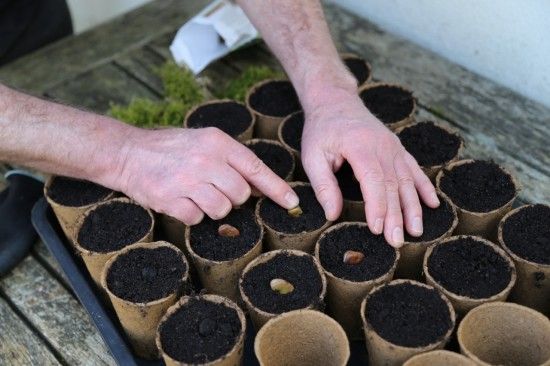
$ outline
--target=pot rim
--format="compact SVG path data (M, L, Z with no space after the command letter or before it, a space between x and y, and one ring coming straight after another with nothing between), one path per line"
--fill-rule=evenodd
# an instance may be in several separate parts
M293 174L296 168L296 161L295 156L292 150L279 141L270 139L260 138L253 138L248 140L243 144L248 147L260 143L265 143L277 146L283 148L289 155L291 159L291 168L288 174L283 178L286 182Z
M366 80L362 83L358 84L358 88L363 86L369 83L371 83L372 79L372 65L364 58L352 52L342 52L340 53L339 53L341 60L344 61L348 59L354 59L362 61L366 66L368 71L368 76Z
M414 116L416 112L417 108L417 103L413 93L410 89L402 85L395 83L380 81L363 84L358 90L359 97L364 91L384 86L400 89L410 94L413 102L413 107L409 114L405 117L397 121L390 123L386 123L382 122L386 127L391 129L400 126L406 121L411 120L405 125L408 125L414 121Z
M303 110L299 110L297 111L292 113L286 116L283 120L279 125L277 133L278 139L280 143L298 157L301 153L301 151L299 151L290 146L285 140L283 136L283 129L288 120L289 120L296 115L301 114L299 113L304 114L304 118L305 118L305 114Z
M260 116L268 118L281 119L281 120L287 117L287 115L283 116L279 116L269 115L262 113L258 111L251 105L250 100L251 95L255 93L258 89L266 84L273 82L287 81L292 84L288 78L271 78L265 79L254 84L247 92L245 98L245 103L249 108L254 113Z
M57 202L50 197L49 193L49 189L54 180L59 177L64 177L59 175L50 175L47 179L44 185L43 189L44 195L50 206L57 206L71 209L86 210L102 202L115 198L116 191L110 189L110 192L104 197L100 200L86 205L78 206L68 206ZM104 187L108 189L110 188ZM66 178L72 178L68 177Z

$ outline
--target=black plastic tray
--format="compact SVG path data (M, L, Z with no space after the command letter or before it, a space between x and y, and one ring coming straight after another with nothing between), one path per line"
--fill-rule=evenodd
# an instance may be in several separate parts
M46 245L51 253L55 257L79 300L90 316L115 360L119 365L130 366L164 366L163 360L153 361L146 360L135 355L131 349L114 311L103 303L99 292L88 273L82 261L74 252L64 235L47 201L43 197L35 205L32 212L32 221L35 228L42 240ZM255 333L252 325L248 319L243 359L243 366L258 365L253 349L253 345ZM351 342L351 356L348 366L367 365L366 351L363 342Z

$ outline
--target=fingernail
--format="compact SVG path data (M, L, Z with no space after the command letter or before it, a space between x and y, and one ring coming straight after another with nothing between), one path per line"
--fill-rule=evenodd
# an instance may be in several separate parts
M440 204L439 198L438 197L436 193L434 191L431 195L431 200L438 205Z
M381 234L383 230L383 220L381 218L376 218L374 228L375 234Z
M412 226L412 230L417 234L421 235L423 231L423 226L422 219L419 217L414 217L413 219Z
M400 247L404 241L404 237L402 228L398 227L397 227L393 229L392 239L393 241L395 246Z
M293 208L299 205L299 199L295 192L294 191L290 191L285 194L285 199L289 207L289 208Z

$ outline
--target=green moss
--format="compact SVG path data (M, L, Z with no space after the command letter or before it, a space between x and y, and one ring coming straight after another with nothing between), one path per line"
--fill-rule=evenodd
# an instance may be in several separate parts
M217 95L220 98L227 98L240 101L244 101L248 89L256 83L263 80L271 78L282 78L285 76L282 72L274 70L266 66L250 66L242 72L240 76L228 82L224 87Z
M164 90L166 98L176 100L188 104L196 104L202 102L204 99L204 95L201 88L190 71L183 69L175 64L174 62L166 62L158 71L163 83Z
M112 105L109 113L112 117L136 126L148 128L162 126L169 126L182 127L184 117L191 105L177 101L153 101L141 98L134 98L128 106Z

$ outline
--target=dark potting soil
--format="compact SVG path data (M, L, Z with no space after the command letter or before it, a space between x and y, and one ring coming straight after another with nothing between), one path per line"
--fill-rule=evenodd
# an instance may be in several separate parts
M384 123L389 124L397 122L409 116L413 110L414 106L414 99L411 93L398 87L381 85L361 92L360 96L368 110Z
M293 157L291 152L278 144L262 141L251 143L246 146L253 151L275 174L284 179L286 178L293 168Z
M440 183L441 190L459 207L474 212L488 212L501 207L510 201L515 196L516 188L511 177L507 174L495 163L490 161L476 160L476 161L458 166L450 170L446 169Z
M350 164L345 162L341 167L335 174L344 199L354 201L363 201L363 198L359 182L357 180L354 175L354 173Z
M414 157L421 166L427 167L441 165L448 162L457 155L461 142L460 138L456 135L449 132L439 127L432 122L422 122L410 127L406 128L399 133L398 136L405 149Z
M514 253L520 257L539 264L550 264L550 207L542 204L537 204L530 207L524 208L514 214L507 219L503 227L503 239L507 247Z
M324 236L320 243L319 254L320 261L324 269L330 272L337 277L358 282L372 280L382 276L390 270L395 260L396 254L394 249L387 243L382 235L375 235L371 233L367 226L363 226L352 225L343 227L331 232ZM344 253L349 250L358 251L365 255L364 259L359 264L347 264L343 262Z
M268 116L283 117L302 109L297 95L291 83L285 80L280 80L267 83L256 89L254 93L250 95L250 106L256 111Z
M359 85L363 84L370 76L370 71L366 64L365 60L357 57L350 57L345 59L344 58L344 63L356 79Z
M267 262L257 265L246 273L243 278L242 287L244 292L254 306L266 312L276 314L307 307L320 301L320 296L322 289L322 280L317 268L311 256L299 256L286 253L280 253ZM281 279L285 280L294 286L294 290L288 294L282 295L271 289L270 282L274 279Z
M178 254L175 250L167 247L150 248L136 248L118 257L111 267L107 275L107 285L110 291L120 298L137 303L144 303L156 300L161 299L175 292L179 294L183 289L183 279L186 269L186 265L182 258L182 254Z
M260 237L261 231L260 227L256 220L255 215L254 208L248 205L244 205L237 209L233 209L227 216L220 220L212 220L206 216L198 225L190 226L190 243L193 250L196 254L203 258L216 261L224 261L239 258L252 249ZM239 230L240 234L235 237L223 237L218 234L218 227L223 224L228 224Z
M393 285L385 286L372 294L366 304L365 315L368 323L381 337L397 345L408 347L422 347L440 341L452 326L451 316L447 305L436 290L423 287L409 283L402 283Z
M440 206L434 209L427 206L421 201L423 225L423 234L419 237L414 237L405 232L405 242L409 242L413 243L418 242L430 241L438 238L448 231L451 227L454 220L454 214L451 205L439 195Z
M326 220L324 212L322 207L316 198L313 189L309 186L299 186L293 188L300 200L299 204L303 212L300 216L296 217L292 216L283 208L268 198L264 199L260 206L260 217L268 226L275 230L280 232L293 234L312 231L320 228L325 224Z
M301 151L301 143L302 135L304 124L304 112L299 112L292 115L284 124L281 132L284 142L297 151Z
M144 208L136 204L121 202L113 202L94 209L84 221L82 226L78 234L78 242L84 248L96 252L110 252L118 250L143 238L147 233L151 226L152 222L150 215Z
M220 129L224 132L234 137L236 137L245 131L249 127L252 120L252 116L250 111L243 104L230 101L208 104L199 107L188 117L187 126L191 128L216 127Z
M455 240L439 245L434 248L428 260L428 269L431 276L440 284L452 293L477 299L490 297L499 293L509 284L511 277L511 268L506 260L489 246L471 238L458 238Z
M160 327L160 339L163 351L173 359L188 364L202 364L211 362L227 354L236 344L243 329L236 310L223 304L213 302L200 298L191 298L188 302L171 315Z
M54 179L48 189L48 196L55 202L64 206L77 207L84 206L99 202L107 197L107 196L114 191L94 183L88 181L66 177L59 176Z

